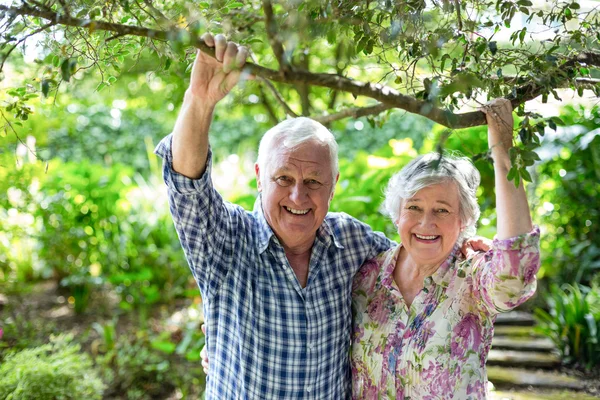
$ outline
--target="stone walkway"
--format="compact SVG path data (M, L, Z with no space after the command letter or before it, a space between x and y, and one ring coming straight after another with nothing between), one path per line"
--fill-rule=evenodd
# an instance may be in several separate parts
M495 327L495 334L487 363L488 379L494 387L491 399L514 400L559 399L595 399L600 398L595 396L594 386L598 387L597 382L589 382L574 376L570 376L560 372L561 361L553 342L536 334L533 328L535 321L529 313L515 311L498 315Z

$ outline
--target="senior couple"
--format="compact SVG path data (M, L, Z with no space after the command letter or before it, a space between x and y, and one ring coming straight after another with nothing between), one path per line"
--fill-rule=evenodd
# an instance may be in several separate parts
M262 139L255 168L260 202L252 213L223 200L210 180L212 162L208 133L215 105L236 85L247 56L246 50L220 36L204 35L205 44L215 47L216 60L198 51L181 110L174 129L157 147L157 153L164 158L164 178L169 190L170 208L187 260L201 291L206 322L206 347L211 364L206 389L206 399L484 399L487 383L485 365L496 315L518 306L534 293L539 262L539 232L532 224L523 185L517 188L505 178L511 163L507 152L512 145L512 111L509 101L497 100L484 107L489 127L489 145L495 168L498 233L489 250L461 252L461 244L473 235L480 210L475 199L480 175L468 160L433 153L416 158L390 180L384 204L401 237L399 246L347 214L327 212L338 178L337 145L329 130L308 118L287 119L267 132Z

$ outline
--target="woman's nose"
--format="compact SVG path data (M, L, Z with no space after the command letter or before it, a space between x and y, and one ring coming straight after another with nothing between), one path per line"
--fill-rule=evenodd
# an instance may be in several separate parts
M435 224L435 217L432 213L426 212L424 212L422 217L421 220L421 224L424 226L431 226Z

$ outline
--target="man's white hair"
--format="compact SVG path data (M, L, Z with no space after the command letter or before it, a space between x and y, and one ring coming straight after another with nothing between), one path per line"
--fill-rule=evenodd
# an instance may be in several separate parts
M304 117L299 117L286 120L278 124L266 132L263 136L260 142L257 162L261 172L261 179L268 163L268 157L270 152L275 144L281 145L288 149L292 149L307 141L314 141L323 145L327 146L331 160L332 178L335 180L339 170L338 161L338 145L333 135L327 128L317 121Z

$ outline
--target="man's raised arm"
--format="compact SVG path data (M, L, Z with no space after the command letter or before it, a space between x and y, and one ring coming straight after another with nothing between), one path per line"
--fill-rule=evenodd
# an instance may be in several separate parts
M173 131L172 148L172 166L173 170L189 178L197 179L204 173L208 151L208 137L213 111L216 105L237 83L248 53L247 49L232 42L228 42L224 36L219 34L214 37L206 32L202 38L208 46L215 47L216 60L198 50L191 74L190 84L185 94L183 103Z

